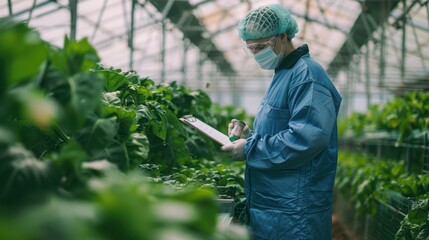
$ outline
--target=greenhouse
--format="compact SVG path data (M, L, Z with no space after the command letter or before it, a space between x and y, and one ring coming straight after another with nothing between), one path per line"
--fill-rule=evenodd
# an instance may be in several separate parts
M39 239L249 240L330 239L342 240L429 239L429 0L79 0L8 0L0 2L0 239L22 240Z

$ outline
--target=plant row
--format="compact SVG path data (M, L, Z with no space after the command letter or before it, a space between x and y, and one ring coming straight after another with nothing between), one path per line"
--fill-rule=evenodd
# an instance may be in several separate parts
M407 139L415 137L429 129L429 92L421 92L413 91L405 93L403 96L397 96L385 104L375 104L370 107L367 112L363 113L356 112L351 114L350 116L340 121L339 130L340 135L344 137L355 138L363 137L366 134L373 132L382 131L390 133L396 136L396 140L400 143Z
M429 175L423 175L410 173L406 171L404 161L380 160L362 154L346 152L340 152L335 187L337 193L346 196L354 205L356 212L359 216L366 215L376 215L379 201L389 202L390 192L397 192L401 194L404 199L412 205L410 209L396 209L407 215L401 223L401 227L396 234L396 239L426 239L429 235L428 227L429 225L429 207L427 202L429 198Z

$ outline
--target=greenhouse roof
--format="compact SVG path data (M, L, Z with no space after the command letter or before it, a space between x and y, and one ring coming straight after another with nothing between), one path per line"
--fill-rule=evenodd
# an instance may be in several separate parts
M39 30L42 38L58 46L62 46L65 34L74 39L88 38L98 51L103 64L127 70L133 69L143 76L148 76L159 82L179 81L193 87L204 87L206 82L227 81L229 83L217 86L219 90L233 88L239 91L259 91L261 84L249 89L237 88L242 85L253 84L261 79L269 79L272 73L260 69L251 57L247 56L242 49L242 42L239 38L236 29L238 21L251 9L267 3L281 3L295 16L300 30L294 39L295 47L305 43L309 45L311 55L326 68L341 91L345 91L353 85L356 92L368 91L369 86L376 92L386 90L396 93L414 88L423 89L429 88L428 80L429 52L429 34L428 1L420 0L304 0L300 1L282 0L274 1L252 0L64 0L11 0L0 3L0 17L12 16L20 20L28 21L29 25Z

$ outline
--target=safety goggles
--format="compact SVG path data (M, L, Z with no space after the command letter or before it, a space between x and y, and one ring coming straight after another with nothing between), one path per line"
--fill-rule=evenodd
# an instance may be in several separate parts
M255 43L249 43L249 44L244 41L242 46L244 50L248 55L252 55L252 56L261 51L269 47L274 48L276 42L276 38L274 35L273 37L266 41L267 42Z

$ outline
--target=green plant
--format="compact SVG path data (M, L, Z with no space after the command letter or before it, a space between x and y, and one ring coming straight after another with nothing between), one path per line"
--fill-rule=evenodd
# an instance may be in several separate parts
M353 113L348 117L339 122L340 136L345 136L346 132L349 137L363 137L367 132L384 131L397 134L397 142L400 143L407 139L427 130L429 127L429 92L423 92L411 91L413 92L408 92L401 97L396 97L390 101L383 105L372 105L366 113Z
M429 239L429 222L428 218L429 214L429 196L426 195L424 198L416 200L412 205L412 207L401 223L401 227L396 234L395 239L398 240L409 240L413 239L420 240Z
M217 208L214 203L215 194L223 194L220 189L234 184L242 188L241 166L235 166L231 169L221 163L218 146L211 141L182 126L177 118L185 114L193 114L217 127L218 123L210 109L212 104L207 94L199 90L191 90L175 84L156 85L152 79L139 77L135 72L102 67L98 64L99 58L95 50L86 39L71 42L66 36L63 48L54 47L40 39L37 32L20 23L7 19L0 19L0 59L7 64L0 66L0 199L0 238L11 239L39 239L54 238L87 239L122 238L151 239L171 234L191 239L247 239L246 231L236 234L231 230L216 230L216 218ZM164 180L169 176L178 183L169 186L153 183L146 175L156 175ZM188 216L169 216L163 209L172 207L177 210L193 213ZM150 173L138 171L138 166L143 166ZM236 193L226 191L225 195L235 197ZM26 53L35 54L29 58ZM198 146L198 152L192 146Z
M429 192L429 175L413 174L411 174L404 177L392 181L392 188L397 191L401 193L403 196L411 198L415 198L424 195Z
M392 190L395 183L393 179L401 179L406 176L404 162L383 161L379 161L361 154L340 152L335 187L338 192L347 196L354 203L356 211L360 215L371 214L375 214L377 210L377 201L381 199L385 199L385 195L388 190Z
M340 152L338 168L335 188L338 193L343 194L349 198L354 205L356 212L360 215L373 215L377 213L377 202L382 201L386 202L388 196L388 192L392 191L400 193L404 197L413 202L412 206L401 223L401 227L396 234L396 239L426 239L429 235L428 227L429 223L428 219L429 209L428 201L429 195L429 176L406 173L403 161L399 162L380 160L376 160L361 154Z

